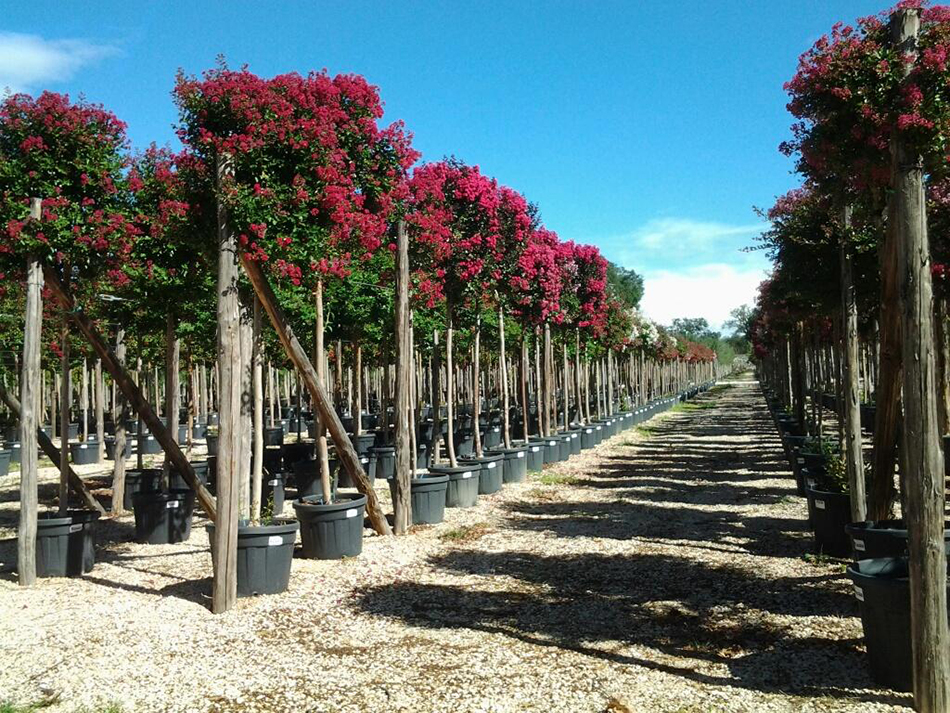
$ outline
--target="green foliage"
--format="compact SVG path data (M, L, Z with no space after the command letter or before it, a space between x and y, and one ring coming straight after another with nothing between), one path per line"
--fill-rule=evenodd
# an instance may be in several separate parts
M644 292L643 277L633 270L608 262L607 269L607 275L608 289L616 299L620 300L627 308L638 308Z

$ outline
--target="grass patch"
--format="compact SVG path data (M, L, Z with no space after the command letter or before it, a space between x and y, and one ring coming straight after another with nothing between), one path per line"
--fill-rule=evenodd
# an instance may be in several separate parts
M447 542L460 543L476 541L492 530L487 523L476 523L471 525L464 525L447 531L441 534L439 539Z
M807 553L802 556L803 561L814 566L833 567L841 572L846 572L847 568L847 563L842 559L823 554L815 554Z
M526 493L527 499L545 501L558 501L562 499L562 497L558 491L548 488L536 487Z
M715 408L717 403L707 400L705 401L693 401L680 403L671 408L671 412L678 413L686 412L686 413L706 410Z
M723 393L733 388L733 384L721 384L714 386L704 393L710 395L718 395Z
M578 478L575 476L563 473L553 472L546 472L539 477L538 482L545 485L572 485L578 483Z
M657 435L659 431L656 426L648 425L638 425L635 430L637 434L648 438Z

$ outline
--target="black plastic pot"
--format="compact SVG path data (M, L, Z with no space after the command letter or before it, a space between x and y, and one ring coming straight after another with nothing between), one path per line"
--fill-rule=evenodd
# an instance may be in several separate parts
M51 577L76 576L81 573L81 567L78 572L70 569L69 549L71 530L73 523L71 516L62 517L46 515L39 515L37 521L36 552L36 573L38 577Z
M171 465L169 475L169 490L187 490L191 489L190 485L186 482L184 478L173 465ZM203 484L208 483L209 465L208 460L191 462L191 465L199 481Z
M492 494L501 490L504 479L504 456L500 454L496 455L485 455L481 458L468 459L463 465L479 469L478 494L483 495Z
M426 442L420 442L417 444L416 465L416 470L424 470L428 468L428 447Z
M854 593L859 603L871 677L876 683L898 691L912 691L912 656L910 598L907 560L902 558L863 559L848 567L848 573L854 585Z
M285 490L283 477L279 474L272 474L267 478L262 480L262 486L261 499L264 504L271 502L271 511L274 517L280 516L283 510L285 501Z
M535 442L530 442L526 447L527 469L530 472L538 472L542 470L544 463L544 449L543 444Z
M330 463L331 475L335 474L334 479L340 488L355 488L356 484L350 476L348 471L342 466L336 458L331 458ZM370 464L371 458L368 456L360 456L360 463L366 477L370 479Z
M138 493L150 493L160 491L161 485L162 469L141 469L143 470L132 469L125 472L125 484L123 500L123 506L125 510L133 510L133 497Z
M395 469L395 448L392 446L374 447L372 451L376 459L376 465L374 477L378 479L388 479L393 477Z
M845 530L851 539L853 556L856 561L866 559L875 559L893 557L904 557L908 555L907 548L908 532L902 519L890 520L854 522L846 525ZM946 522L945 527L945 551L950 552L950 522Z
M472 431L459 429L454 432L455 444L456 457L463 458L471 456L474 451L474 436Z
M158 454L162 452L162 448L155 436L148 434L144 434L140 440L139 438L138 447L143 454Z
M594 430L595 441L595 445L599 444L603 441L606 436L605 429L603 423L599 422L594 422L591 424Z
M426 474L410 480L410 489L412 520L412 525L431 524L443 523L446 504L446 494L450 476L443 474ZM391 478L388 482L393 500L395 500L395 479Z
M294 480L296 487L297 497L301 499L311 497L322 496L322 489L320 472L318 461L314 460L305 460L294 463L293 468ZM334 461L329 459L328 464L330 469L331 487L331 495L336 495L337 479L336 474L338 469L334 468Z
M5 449L0 450L0 477L6 476L9 472L9 468L12 458L12 450L4 448Z
M364 495L346 495L336 495L334 502L325 505L318 497L294 501L293 505L300 524L303 556L307 558L320 559L336 559L358 556L362 550L363 524L366 500Z
M206 433L207 454L211 456L216 456L218 452L218 433Z
M132 497L135 520L135 540L140 543L155 544L168 544L186 541L191 535L191 523L195 494L193 490L179 490L166 492L139 492Z
M464 508L477 506L479 490L478 485L480 470L470 467L431 466L429 472L449 476L446 493L446 507L455 507Z
M70 529L69 556L68 570L72 573L85 573L91 571L95 564L95 535L96 523L100 517L100 513L92 510L76 509L67 510L67 516L71 518L73 523Z
M824 491L806 487L806 497L808 498L812 529L815 536L816 553L839 557L848 557L851 553L851 539L845 531L845 526L851 522L849 494Z
M487 448L495 448L501 443L502 439L501 428L498 426L489 426L486 430L483 442L483 446Z
M596 428L592 425L586 425L581 430L581 448L585 450L596 446L597 442Z
M87 465L100 463L98 442L94 440L90 440L82 443L69 443L69 449L72 463L75 465Z
M571 439L570 434L558 434L553 437L557 442L558 444L559 461L563 461L569 459L572 454Z
M514 447L510 449L505 449L501 448L490 451L489 454L496 455L501 455L504 459L504 466L503 479L504 483L513 483L526 481L527 475L528 456L529 447Z
M291 442L293 443L286 443L282 446L283 452L283 465L285 470L292 471L294 464L300 461L307 460L313 460L315 456L314 443Z
M11 451L10 463L19 463L21 455L21 444L17 441L6 441L4 448Z
M288 588L294 549L299 522L294 521L263 526L243 526L238 528L237 553L237 596L250 596L262 594L275 594L283 592ZM216 558L214 543L214 525L210 524L205 527L209 535L213 563Z
M376 437L375 433L362 433L358 436L351 436L351 442L354 448L360 456L369 456L372 448L374 447Z
M570 451L572 455L580 454L582 449L581 442L581 429L572 427L568 434L570 437Z
M105 440L105 444L106 460L115 460L115 437L107 437ZM132 457L132 438L127 433L124 451L126 460Z
M278 446L283 445L284 435L283 427L277 427L273 428L264 428L264 446Z

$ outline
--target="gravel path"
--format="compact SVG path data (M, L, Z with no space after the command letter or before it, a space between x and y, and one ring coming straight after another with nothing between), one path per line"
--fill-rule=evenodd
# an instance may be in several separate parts
M202 520L197 520L189 543L167 546L134 545L130 516L101 527L99 564L80 580L45 580L31 591L18 589L13 575L16 482L0 482L0 598L0 701L50 702L49 711L97 711L115 703L125 711L610 711L699 713L709 711L904 711L911 698L875 689L867 676L856 609L842 565L804 557L810 546L804 501L797 497L756 383L746 380L729 383L687 409L657 417L644 429L632 430L462 511L452 509L443 525L417 529L410 537L382 539L368 532L361 557L340 562L295 560L289 592L241 601L235 610L217 617L208 613L211 562Z

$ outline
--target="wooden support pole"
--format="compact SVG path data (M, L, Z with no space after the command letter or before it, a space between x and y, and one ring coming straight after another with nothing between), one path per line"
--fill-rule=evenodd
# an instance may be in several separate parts
M44 278L39 260L31 254L26 261L26 298L24 322L24 334L20 399L22 406L20 425L21 458L20 469L20 511L18 527L18 581L21 586L32 586L36 580L36 538L37 532L38 484L37 433L41 425L36 417L40 399L38 391L41 379L42 297ZM42 216L41 198L31 198L30 219L38 222Z
M260 265L244 256L241 262L287 354L301 375L336 445L338 457L360 492L367 496L367 514L374 529L381 535L391 535L391 530L372 486L362 469L358 456L343 428L342 424L317 376L314 368L292 330Z
M945 479L937 419L932 289L926 217L923 158L911 149L900 132L893 132L891 139L892 165L892 185L897 203L899 291L902 300L904 425L901 452L906 468L904 475L906 510L904 515L908 532L914 703L918 713L944 713L950 709L950 633L948 629L946 581L947 575L944 536ZM892 17L893 42L904 60L905 82L914 81L909 77L916 64L920 16L918 9L900 9Z
M59 515L64 516L68 508L69 437L70 411L71 394L70 389L70 366L68 321L64 318L60 339L61 354L60 431L60 453L59 468L60 472L58 505Z
M409 332L409 273L408 242L404 222L400 220L397 229L395 329L396 353L395 420L395 449L394 530L396 535L406 534L412 522L410 488L411 484L411 473L415 459L411 450L410 425L412 410L410 386L412 354L412 345Z
M854 523L866 520L866 501L862 444L858 362L859 357L858 312L856 292L853 277L853 256L848 244L848 235L841 238L839 249L840 277L844 366L844 406L845 438L844 451L850 495L851 518ZM848 232L851 222L851 210L848 205L842 211L842 228ZM813 391L813 398L816 404L821 400ZM821 434L818 427L819 439Z
M227 208L219 201L217 207L218 250L217 301L217 361L220 379L219 386L219 416L217 474L217 497L218 517L214 532L212 607L213 613L223 613L233 606L237 598L237 543L240 511L240 485L238 479L245 466L240 462L242 430L241 418L242 398L242 368L238 252L236 237L229 224ZM233 167L229 155L218 156L216 167L216 177L219 187L232 175Z
M253 468L251 476L250 505L250 517L252 524L259 524L261 516L264 444L263 394L262 325L260 301L254 295L253 300L252 333L253 403ZM279 512L273 512L273 516L280 516Z
M116 406L113 412L115 429L112 505L112 511L115 516L124 513L124 500L126 461L125 455L127 439L126 422L128 418L128 400L120 389L116 399ZM124 370L126 357L125 332L124 327L118 326L116 336L116 358L119 368ZM118 381L114 380L112 384L116 385Z

